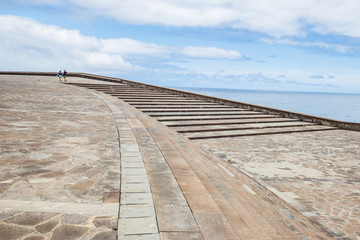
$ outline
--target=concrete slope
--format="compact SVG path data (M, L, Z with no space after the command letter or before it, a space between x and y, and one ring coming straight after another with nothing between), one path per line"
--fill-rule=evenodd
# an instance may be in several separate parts
M201 139L237 137L253 135L276 134L281 134L295 132L322 131L338 129L333 127L305 123L299 119L284 118L280 115L272 114L256 111L250 111L246 109L238 107L231 107L211 102L173 94L161 92L161 91L132 86L126 84L118 86L114 85L76 84L78 86L84 87L106 93L121 99L139 109L177 131L179 127L183 127L178 131L190 139ZM242 127L233 127L221 128L221 126L230 125L242 125ZM292 125L283 125L283 122L295 121ZM187 126L191 133L185 132Z

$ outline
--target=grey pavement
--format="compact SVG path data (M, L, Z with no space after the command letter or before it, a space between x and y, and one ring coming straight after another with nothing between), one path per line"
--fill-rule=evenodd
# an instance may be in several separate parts
M0 75L0 239L40 240L45 239L185 239L344 239L356 239L359 235L359 202L357 180L358 147L359 133L340 130L273 135L264 135L255 137L212 139L192 141L120 99L102 92L61 83L54 77ZM112 83L69 77L68 81L80 84L117 85ZM324 198L331 210L320 213ZM183 104L194 106L194 100ZM339 201L340 193L347 201ZM339 209L339 215L330 215Z
M58 83L56 78L29 76L0 76L0 136L0 238L5 240L20 239L116 239L120 192L120 150L117 131L112 114L105 103L95 96L83 90L75 89Z

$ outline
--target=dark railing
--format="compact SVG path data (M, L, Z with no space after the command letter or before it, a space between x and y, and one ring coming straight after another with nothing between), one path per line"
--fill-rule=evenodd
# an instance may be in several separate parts
M255 111L258 111L266 113L279 115L283 117L299 119L306 122L311 122L321 124L321 125L338 127L343 129L356 131L360 131L360 123L348 122L330 119L309 115L288 111L267 107L236 101L220 98L205 95L174 89L152 85L133 81L124 79L103 76L85 73L68 73L68 77L79 77L84 78L104 81L118 83L122 83L138 87L155 90L167 93L171 93L196 99L203 100L210 102L222 104L230 106L239 107ZM28 72L6 71L0 71L0 75L26 75L49 76L56 76L58 72Z

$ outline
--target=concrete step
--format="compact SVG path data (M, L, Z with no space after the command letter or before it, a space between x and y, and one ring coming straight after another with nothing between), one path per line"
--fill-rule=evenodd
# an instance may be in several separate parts
M140 109L144 112L149 114L154 113L191 113L195 112L210 113L212 112L216 113L220 111L223 112L242 112L247 111L246 109L238 108L205 108L201 109L197 108L179 108L175 109L167 108L152 108L154 109L144 108L145 109L138 108Z
M125 96L113 95L115 96L125 101L130 100L130 101L149 100L151 101L158 100L162 101L165 100L175 101L180 100L184 100L186 101L191 100L193 99L183 98L185 97L173 96L138 96L134 97L130 96ZM114 94L110 94L112 95Z
M144 111L142 112L146 112L149 116L156 117L164 117L181 116L179 117L186 116L218 116L245 115L261 115L264 113L252 111L239 110L237 111L216 111L212 112L206 111L201 111L197 110L199 111L189 112L154 112L156 113L151 112L151 113Z
M184 133L182 134L192 140L199 139L222 138L229 137L239 137L259 135L277 134L292 133L299 132L320 131L331 130L335 130L339 128L316 125L310 125L308 126L290 126L279 128L272 128L252 129L232 130L228 130L209 132L190 132Z
M100 91L101 91L108 94L121 95L133 95L138 96L142 94L157 94L159 93L149 91L147 90L134 90L130 91L119 89L110 89L102 90L94 89Z
M170 127L177 127L196 126L219 125L228 125L239 124L260 123L264 123L287 122L291 122L298 121L297 119L279 118L262 118L260 119L246 119L226 120L219 120L189 121L184 122L172 121L167 121L161 122L164 124Z
M202 104L204 103L200 100L190 99L177 99L171 100L173 99L168 100L154 99L138 99L140 100L135 99L125 100L127 99L123 100L126 102L133 103L150 103L161 104L167 103L165 104L178 103L176 104L180 103L184 104L189 103L195 103Z
M122 87L128 87L128 85L122 84L121 83L115 84L98 84L82 83L71 83L69 82L65 84L70 85L74 85L84 87L90 88L94 87L101 88Z
M292 127L304 126L309 125L316 125L316 123L311 123L299 121L293 121L289 122L278 122L272 123L274 122L266 123L260 123L248 124L220 125L198 126L176 127L171 127L175 130L180 133L201 132L213 132L217 131L236 130L256 129L271 128Z
M296 221L291 217L282 212L288 211L286 204L280 205L272 200L263 192L257 188L253 187L254 182L238 171L226 164L201 151L195 146L163 128L157 128L158 131L150 131L151 134L168 163L182 190L197 222L204 239L300 239L302 235L312 237L317 236L317 231L316 233L307 219L296 215ZM146 117L138 117L147 129L155 129L158 125Z
M227 110L225 109L230 109L233 107L223 105L219 105L211 103L208 103L203 105L199 104L193 105L195 104L182 104L184 105L178 104L169 104L147 105L148 104L138 105L135 104L131 105L141 110L147 110L166 109L173 110L175 111L179 109L184 109L184 110L188 109L193 110L200 110L204 109L205 110L222 109Z
M254 114L250 113L251 114L243 114L245 115L240 114L227 116L226 115L212 116L205 116L201 115L193 116L184 116L164 117L154 117L159 121L192 121L211 120L225 120L244 119L249 119L268 118L276 118L280 117L276 115L271 115L258 113Z
M125 101L131 105L139 106L143 105L148 106L158 106L158 105L162 106L166 105L171 106L182 106L183 108L183 105L191 106L196 105L201 107L202 106L210 105L211 106L215 104L211 103L207 103L196 101L153 101Z
M173 95L157 93L146 92L142 93L121 93L123 92L117 93L115 92L110 94L113 96L124 97L172 97L176 96L179 97L177 95Z

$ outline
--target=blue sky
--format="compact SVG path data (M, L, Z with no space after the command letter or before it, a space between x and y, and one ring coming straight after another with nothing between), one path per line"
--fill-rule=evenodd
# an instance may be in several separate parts
M357 15L360 11L360 0L309 0L295 1L275 0L271 1L259 0L156 0L148 1L136 0L1 0L0 7L0 70L55 71L66 69L70 72L86 72L123 78L152 84L165 86L275 90L360 93L360 19Z

